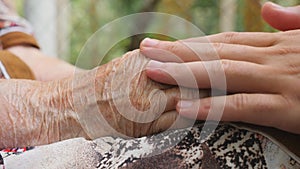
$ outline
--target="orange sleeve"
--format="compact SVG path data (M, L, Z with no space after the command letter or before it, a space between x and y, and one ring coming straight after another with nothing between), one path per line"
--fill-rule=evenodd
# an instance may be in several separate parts
M0 60L2 63L2 64L6 70L7 74L13 79L29 79L33 80L35 79L34 75L31 70L23 61L13 54L7 51L3 50L4 51L0 51Z
M0 37L0 41L2 45L3 49L6 49L13 46L24 45L26 45L34 47L39 49L39 46L35 38L31 35L25 34L27 33L17 32L13 32L4 35Z

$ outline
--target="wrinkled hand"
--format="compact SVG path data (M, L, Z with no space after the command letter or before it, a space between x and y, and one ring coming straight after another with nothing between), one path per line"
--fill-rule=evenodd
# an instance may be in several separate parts
M141 47L141 52L150 58L159 61L151 61L147 67L147 73L149 77L156 81L168 84L176 84L172 77L174 75L183 81L183 86L191 86L183 70L187 67L192 71L197 81L199 88L205 88L218 87L217 85L211 86L209 77L207 72L212 72L213 75L224 72L226 76L227 86L228 91L232 95L222 96L216 96L216 98L226 97L226 101L222 120L227 121L241 121L261 125L274 127L291 132L300 134L300 51L300 30L275 33L225 33L173 42L155 41L147 39L142 42ZM177 110L183 115L188 117L192 116L191 111L196 109L195 106L201 102L198 112L198 119L206 119L211 106L211 98L205 98L200 100L187 101L181 100L177 105ZM216 66L218 62L221 66ZM214 106L224 106L220 104ZM181 60L186 63L181 63Z
M182 97L187 99L200 97L199 96L198 90L189 89L185 88L180 92L178 87L156 83L147 77L144 68L150 60L139 54L139 50L128 53L124 56L98 68L95 74L96 79L95 84L95 98L97 103L97 107L91 107L95 105L93 99L89 104L88 109L84 109L84 111L79 111L79 118L85 129L90 137L95 138L102 136L108 135L137 137L157 133L165 130L172 126L177 118L178 114L175 110L177 101L175 99ZM82 107L87 104L84 101L78 104ZM88 92L93 90L93 85L92 87ZM185 126L181 122L180 125Z
M72 78L49 82L45 82L24 80L0 80L0 120L2 123L0 126L0 147L28 146L46 144L66 139L77 137L82 137L93 139L104 136L138 137L153 134L166 130L174 124L174 127L184 127L187 125L192 125L188 119L178 118L178 114L175 110L177 99L181 98L188 99L194 99L199 97L198 90L185 88L180 89L174 86L160 84L148 79L143 69L150 60L142 56L137 50L128 53L124 56L109 63L89 71L76 73ZM204 91L200 94L204 97L208 93Z

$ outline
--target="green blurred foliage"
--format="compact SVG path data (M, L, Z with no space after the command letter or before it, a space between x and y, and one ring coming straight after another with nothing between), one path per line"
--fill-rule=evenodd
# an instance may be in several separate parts
M92 34L107 23L120 17L139 12L160 12L167 13L181 17L188 20L199 27L206 34L218 33L219 31L218 25L219 11L218 9L219 1L217 0L210 1L206 0L189 0L185 1L177 0L150 0L146 1L126 0L92 0L88 1L76 0L71 0L72 10L72 22L73 28L71 36L71 49L70 63L75 64L79 53L84 44ZM143 38L148 37L167 40L175 40L170 37L166 37L162 35L152 34L144 34L129 38L123 40L110 50L110 51L104 59L102 63L103 64L123 54L127 51L137 48L139 43Z
M222 13L220 10L220 4L221 0L142 0L70 0L71 13L70 38L71 51L69 58L70 63L75 64L78 56L82 48L86 42L95 32L106 24L120 17L135 13L148 11L169 13L187 19L201 29L206 35L218 33L220 32L219 24ZM257 13L260 13L260 5L267 1L265 0L236 0L236 16L235 31L244 31L249 30L273 32L276 31L265 23ZM150 37L168 40L175 40L170 37L166 37L162 35L148 34L143 34L122 40L117 45L113 47L103 60L103 63L106 63L114 58L122 55L127 51L138 47L139 42L145 37ZM289 6L299 4L300 0L274 0L272 1L285 6ZM254 2L258 2L258 8L249 7L249 3ZM251 25L257 25L258 23L262 23L258 27L251 29ZM18 6L20 6L22 0L18 0Z

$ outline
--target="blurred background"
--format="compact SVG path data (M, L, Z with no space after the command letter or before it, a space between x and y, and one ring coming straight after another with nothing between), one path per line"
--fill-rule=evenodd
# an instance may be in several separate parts
M261 7L265 0L41 0L11 0L20 14L31 22L35 31L35 35L41 45L43 51L47 54L54 57L58 57L71 63L75 64L82 48L90 36L104 25L120 17L139 12L160 12L172 14L184 18L197 26L207 35L227 31L266 31L270 32L277 31L267 26L260 16ZM127 51L138 48L141 40L146 36L160 39L171 40L173 39L160 35L146 34L131 37L123 40L114 47L110 51L104 59L103 64L116 57L120 56ZM299 4L300 0L273 0L271 1L285 6L289 6ZM88 62L82 67L89 68L96 66L93 62ZM151 25L145 24L144 29ZM93 56L90 56L91 61Z

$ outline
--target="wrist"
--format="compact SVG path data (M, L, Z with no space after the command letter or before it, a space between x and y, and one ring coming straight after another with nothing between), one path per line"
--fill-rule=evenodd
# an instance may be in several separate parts
M111 70L109 66L103 65L87 72L76 73L72 79L72 98L74 107L73 108L76 113L78 120L84 131L87 134L88 138L93 139L105 136L113 135L114 131L115 130L111 130L111 127L108 122L104 112L110 112L109 106L107 106L107 94L104 87L107 79L107 73L110 73ZM103 108L107 108L104 111ZM109 116L113 116L111 113Z
M83 137L88 138L88 137L81 126L77 113L75 109L73 97L74 88L73 79L71 78L62 80L54 81L47 83L43 83L42 90L48 89L49 92L43 94L46 95L51 93L51 96L45 100L44 105L49 108L46 113L52 112L53 123L55 123L59 126L58 131L53 131L53 133L58 133L58 137L53 140L63 140L72 138L77 137Z
M66 139L77 137L83 137L87 138L86 134L83 131L73 107L72 98L72 90L70 80L66 79L65 80L49 82L43 82L24 80L0 80L0 100L3 105L0 110L0 119L2 123L0 127L1 131L0 138L2 140L1 147L28 146L46 144Z

